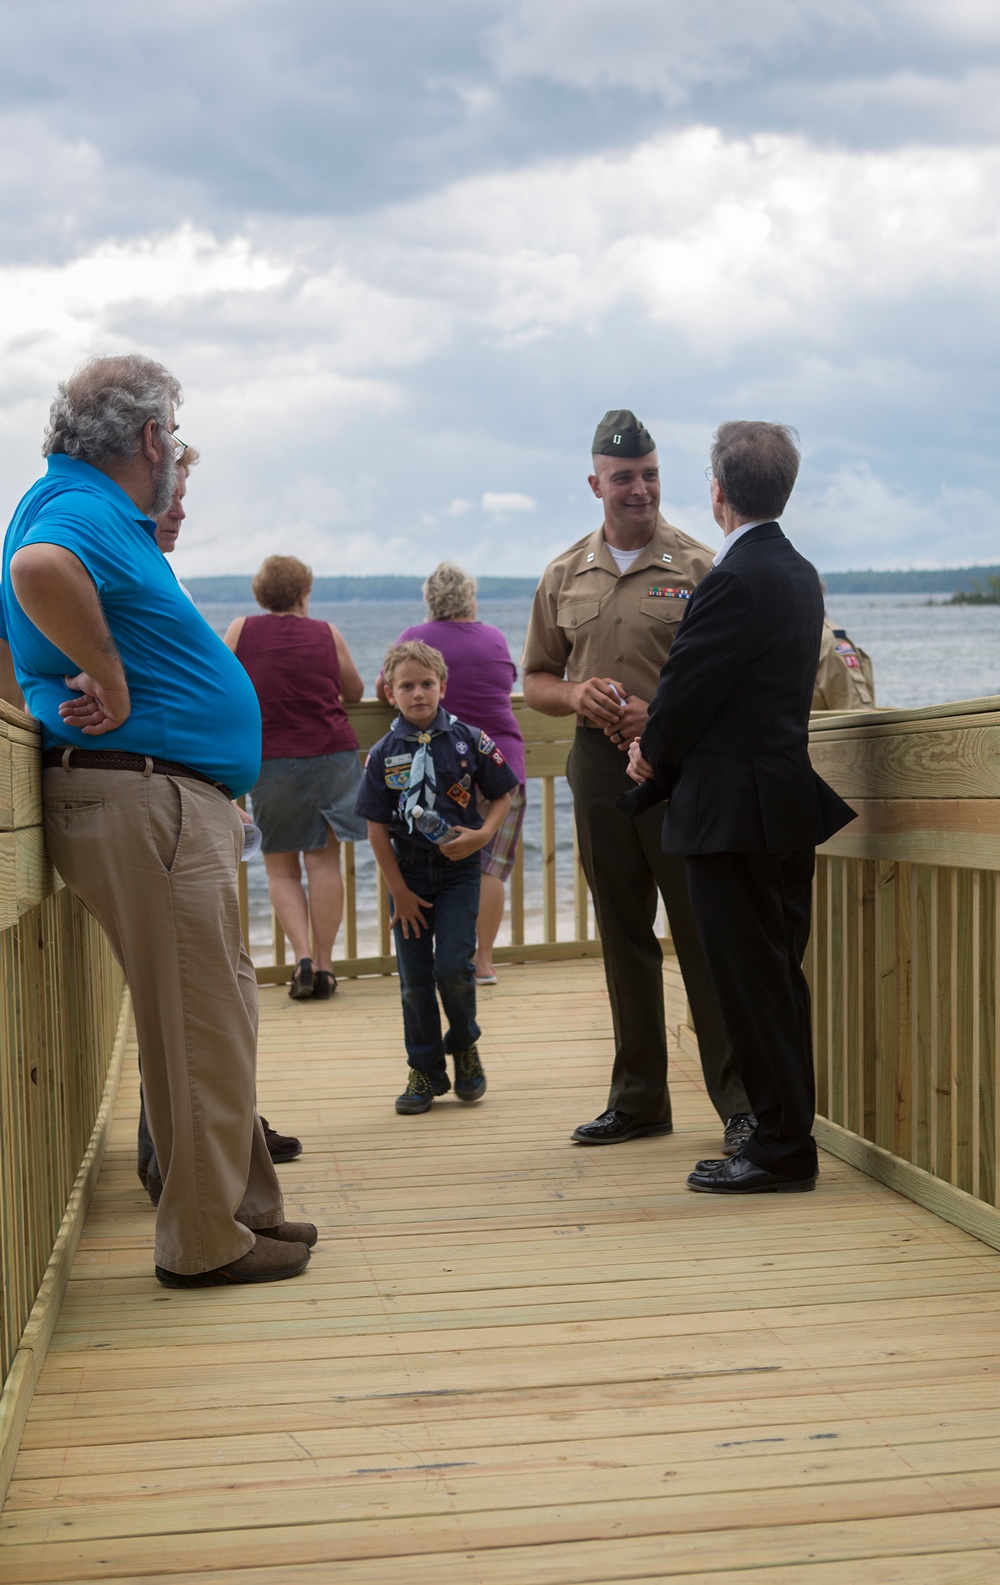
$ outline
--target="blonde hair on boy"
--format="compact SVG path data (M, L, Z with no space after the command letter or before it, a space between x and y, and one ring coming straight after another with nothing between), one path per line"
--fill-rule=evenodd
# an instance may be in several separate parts
M408 661L413 661L433 672L440 682L444 683L447 679L448 671L443 655L439 650L418 640L409 640L401 643L393 644L387 648L383 665L383 676L385 685L388 689L392 688L394 675L399 666Z

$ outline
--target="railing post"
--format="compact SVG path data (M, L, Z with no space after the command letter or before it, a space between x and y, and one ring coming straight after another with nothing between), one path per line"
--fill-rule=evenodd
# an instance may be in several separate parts
M357 958L357 905L356 882L356 862L355 843L346 841L342 846L344 857L344 874L346 953L348 959Z
M510 918L511 946L516 947L524 945L524 848L523 839L518 842L513 868L510 879Z
M555 798L554 777L545 775L542 779L542 864L543 886L543 940L552 943L557 939L556 916L555 820Z
M377 871L377 890L378 932L380 953L383 958L389 957L391 952L389 896L388 889L381 871Z
M581 862L576 824L574 819L573 826L573 861L575 937L579 940L589 940L589 892Z

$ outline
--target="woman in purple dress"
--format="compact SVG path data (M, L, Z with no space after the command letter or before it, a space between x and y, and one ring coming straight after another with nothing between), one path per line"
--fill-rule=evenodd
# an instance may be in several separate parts
M428 577L422 589L429 620L403 630L397 642L418 639L441 651L448 669L445 708L465 723L483 729L491 736L518 777L509 813L480 856L482 871L480 905L477 921L476 983L483 986L497 983L492 953L506 903L504 884L513 866L524 816L525 798L525 764L523 739L511 706L510 694L518 672L501 629L477 621L476 580L453 563L442 562ZM385 698L382 676L375 685L379 698Z

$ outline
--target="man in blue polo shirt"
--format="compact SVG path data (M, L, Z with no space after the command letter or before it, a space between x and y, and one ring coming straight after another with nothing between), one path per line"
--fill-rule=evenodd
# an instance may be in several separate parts
M254 1108L257 998L253 968L242 944L236 886L243 827L231 800L254 783L260 764L260 710L247 674L183 592L155 540L156 521L172 499L183 444L173 433L180 386L162 366L137 355L90 360L59 389L43 449L49 469L18 505L4 544L0 623L27 706L42 725L44 818L48 852L63 878L102 925L129 981L140 1048L149 1125L164 1178L156 1229L155 1276L168 1287L274 1281L304 1270L317 1235L313 1225L284 1223L280 1190Z

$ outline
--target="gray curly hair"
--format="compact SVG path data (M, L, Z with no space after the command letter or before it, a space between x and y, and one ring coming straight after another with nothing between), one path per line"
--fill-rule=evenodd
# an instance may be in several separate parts
M423 585L422 593L430 619L434 621L460 620L464 618L474 618L476 611L476 593L477 587L475 578L452 562L441 562L428 577Z
M179 382L160 364L138 353L88 359L58 389L58 395L52 403L42 451L43 456L61 453L99 467L117 458L130 458L138 452L143 425L151 418L166 429L169 425L171 405L178 406L183 398Z

